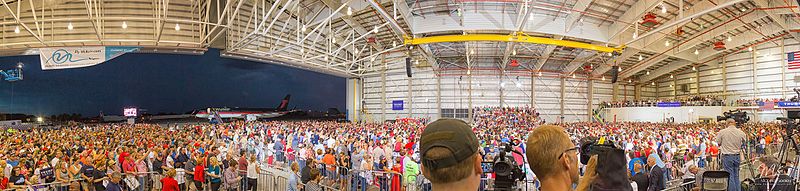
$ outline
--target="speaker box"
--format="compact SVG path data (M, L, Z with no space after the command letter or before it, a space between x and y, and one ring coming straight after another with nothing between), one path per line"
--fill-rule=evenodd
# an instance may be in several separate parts
M619 66L612 66L611 73L612 77L611 79L611 83L616 83L618 79L618 74Z
M405 61L406 61L406 69L407 77L412 77L411 66L411 58L409 57L407 57Z

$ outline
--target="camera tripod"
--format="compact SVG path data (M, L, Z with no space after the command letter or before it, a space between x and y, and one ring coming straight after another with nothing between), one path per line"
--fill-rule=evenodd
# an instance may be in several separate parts
M796 124L793 119L786 119L786 124L784 129L786 134L783 137L783 143L782 143L779 151L778 158L779 163L769 167L771 169L780 170L780 166L792 167L788 173L792 178L792 182L797 182L798 165L800 165L800 151L797 144L794 133L794 128ZM789 158L789 149L794 149L794 160L792 164L785 164ZM774 181L770 190L774 190L777 185L779 178L776 177Z

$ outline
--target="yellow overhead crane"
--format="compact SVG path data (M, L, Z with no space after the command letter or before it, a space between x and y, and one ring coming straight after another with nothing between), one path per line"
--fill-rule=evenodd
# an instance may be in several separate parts
M443 35L417 38L409 37L405 37L404 42L405 45L415 45L436 43L449 42L459 42L482 41L513 42L539 44L543 44L568 47L592 50L600 52L604 52L608 53L612 52L621 53L625 46L615 47L609 47L574 41L553 39L553 38L534 37L526 35L523 33L517 33L517 35L486 34L476 34L454 35Z

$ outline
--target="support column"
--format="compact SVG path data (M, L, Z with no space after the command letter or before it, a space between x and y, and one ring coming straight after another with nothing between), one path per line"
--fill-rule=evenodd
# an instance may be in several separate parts
M436 100L437 108L436 112L439 114L438 117L441 118L441 112L442 108L441 99L442 95L441 90L441 75L437 74L436 75Z
M587 121L592 121L593 113L593 95L594 93L593 89L594 85L594 81L592 79L588 79L587 84L587 94L588 99L587 108Z
M634 86L634 100L641 100L642 85L640 84L638 84Z
M620 99L618 98L619 96L619 88L618 84L619 82L617 83L613 83L612 86L612 101L616 102Z
M357 78L350 78L346 80L347 86L346 84L347 91L346 96L347 100L346 101L346 105L347 119L353 122L361 122L360 114L362 106L360 92L362 92L362 86L360 85L361 81Z
M408 97L407 99L409 103L408 104L408 118L412 118L413 116L413 87L412 78L408 77L410 78L407 78L408 84Z
M381 118L380 116L381 121L379 122L383 122L386 121L386 106L389 104L386 99L386 72L387 63L386 65L385 61L382 68L381 77Z
M499 78L500 83L499 94L499 107L504 107L504 96L505 98L504 91L504 73L505 72L501 71L501 74Z
M752 57L752 74L753 90L752 89L753 97L754 98L757 96L758 92L758 86L757 81L756 81L758 76L757 69L757 63L756 58L757 47L754 47L754 49L751 53Z
M695 92L698 97L700 94L700 88L699 71L700 71L699 66L698 68L695 72L695 81L694 81L696 89L696 92Z
M536 78L532 72L531 73L530 90L530 104L531 108L535 108L536 100L535 102L536 97L535 84L535 80Z
M727 72L727 61L725 57L722 58L722 78L723 84L722 82L723 88L723 99L726 100L727 100L728 92Z
M655 85L655 99L658 100L660 99L660 94L659 89L660 83L656 82Z
M473 121L473 101L472 82L472 76L470 71L468 74L468 118L470 122Z
M786 92L786 83L785 85L786 77L787 59L787 55L785 51L785 39L781 39L781 87L780 89L782 97L785 98L787 97Z
M672 80L673 78L672 86L673 84L672 92L673 90L673 99L677 99L677 92L678 94L677 87L677 78L673 77ZM670 74L673 76L675 75Z
M561 77L560 80L560 97L559 101L560 109L560 119L559 121L563 123L565 121L563 121L565 113L565 83L566 77L564 76L558 75Z

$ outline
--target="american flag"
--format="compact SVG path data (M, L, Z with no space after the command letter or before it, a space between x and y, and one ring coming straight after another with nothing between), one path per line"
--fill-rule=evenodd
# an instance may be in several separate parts
M788 69L800 69L800 51L796 51L798 52L791 52L787 53Z

